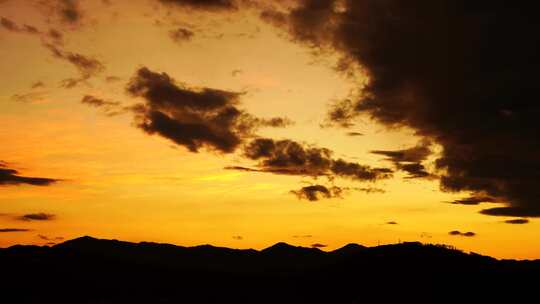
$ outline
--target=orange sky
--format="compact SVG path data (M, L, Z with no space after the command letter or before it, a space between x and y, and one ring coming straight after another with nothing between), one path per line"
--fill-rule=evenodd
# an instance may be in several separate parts
M361 182L339 178L333 182L342 187L377 187L385 193L371 193L349 190L342 197L314 201L300 200L289 191L311 184L332 184L324 178L226 170L226 166L254 167L257 162L244 158L241 150L224 154L207 148L194 153L164 137L147 134L135 126L134 115L128 111L110 116L103 107L91 107L80 102L84 95L131 107L143 99L126 94L126 85L140 67L144 66L158 73L164 73L191 88L213 88L241 93L240 107L256 117L286 117L295 123L284 128L262 128L256 132L259 137L286 139L333 150L334 156L374 167L393 167L392 163L369 151L408 149L420 141L411 130L385 127L365 117L351 130L334 127L322 127L330 104L354 95L368 78L360 72L349 78L335 70L337 54L315 54L305 46L291 41L284 32L261 20L256 6L225 14L218 11L174 9L150 0L108 2L93 0L80 3L81 20L71 24L52 13L54 8L41 5L36 1L0 1L0 16L18 25L17 30L0 27L0 155L0 159L22 176L54 178L61 181L48 186L21 185L0 185L0 228L30 229L23 232L0 233L0 248L16 244L43 244L60 237L67 239L85 235L134 241L152 241L188 245L207 243L238 248L263 248L279 241L306 246L316 243L326 244L330 250L351 242L369 245L410 241L451 244L461 249L504 258L540 258L539 224L533 220L525 225L508 225L505 217L491 217L479 214L481 207L448 204L453 200L467 197L467 193L442 193L437 179L407 179L404 172L396 172L393 178L374 182ZM100 61L105 67L70 89L61 86L63 79L83 77L76 66L63 58L55 57L45 43L57 43L59 50L83 55ZM63 34L63 42L54 42L48 34L33 34L21 29L26 23L44 33L54 28ZM170 38L169 31L184 27L193 32L193 37L177 42ZM55 215L51 220L23 220L20 216L39 213ZM434 153L424 163L429 169L441 148L433 144ZM476 237L451 236L449 231L476 232ZM361 132L363 136L346 136L349 131Z

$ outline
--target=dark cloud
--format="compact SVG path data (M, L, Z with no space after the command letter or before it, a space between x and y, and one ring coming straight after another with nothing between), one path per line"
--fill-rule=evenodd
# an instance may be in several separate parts
M232 238L236 240L243 240L243 237L241 236L233 236Z
M426 142L423 142L418 145L409 149L395 150L377 150L371 151L371 153L386 156L386 160L393 162L397 169L408 173L408 178L421 178L430 177L431 175L426 169L422 162L431 154L430 143Z
M32 231L29 229L12 228L0 228L0 233L4 233L19 232L25 232Z
M41 81L37 81L39 82L36 82L33 84L31 86L32 89L41 88L45 86L45 84Z
M357 98L339 104L332 110L330 119L337 123L349 124L359 115L366 115L387 126L412 128L418 135L438 143L443 148L435 168L441 172L440 181L442 190L454 192L461 191L485 193L506 203L508 208L486 210L483 214L500 215L540 215L540 143L540 132L537 75L540 65L540 40L535 38L540 27L534 2L515 3L499 0L467 1L463 0L418 1L412 6L408 1L392 0L385 1L373 0L300 0L298 6L289 13L268 10L261 16L266 20L285 29L294 40L316 48L333 49L343 55L345 62L362 65L370 80Z
M20 30L18 26L11 20L4 17L1 17L0 20L0 25L5 29L11 31L18 31Z
M0 161L0 186L5 185L22 185L27 184L25 185L44 186L48 186L55 183L60 181L56 179L35 177L27 177L19 175L18 171L14 169L8 168L5 162Z
M491 203L495 202L493 198L484 196L472 196L470 197L456 200L451 202L452 204L471 205L478 205L482 203Z
M50 239L50 238L44 235L39 234L38 237L39 238L42 240L44 240L49 241Z
M185 147L192 152L197 152L203 148L225 153L232 153L247 138L254 136L254 132L257 128L267 126L276 126L273 119L268 120L257 118L238 108L239 100L241 93L208 88L196 89L189 88L177 82L165 73L156 73L144 67L139 69L130 81L127 87L127 92L134 97L142 97L146 100L144 104L139 104L133 108L136 118L137 126L149 134L158 134L173 141L177 144ZM277 121L286 121L285 118Z
M364 135L363 133L355 132L347 132L346 135L349 136L354 137L358 136L362 136Z
M120 115L132 110L132 108L127 106L122 106L120 102L109 101L90 95L86 95L81 99L81 103L92 107L99 108L105 115L109 116L113 116Z
M476 236L476 233L472 232L462 232L455 230L450 232L449 231L449 235L455 236L472 237Z
M117 106L121 103L118 102L114 102L108 101L90 95L86 95L82 98L81 103L86 104L90 106L97 107Z
M28 221L50 221L55 219L55 215L51 214L41 213L36 213L32 214L26 214L18 218L19 220Z
M505 223L510 224L525 224L529 223L529 220L527 219L513 219L509 220L506 220Z
M48 37L52 40L55 45L62 45L63 43L63 34L59 31L54 29L50 29L50 30L48 33Z
M14 32L20 33L35 34L40 34L40 32L36 27L29 25L24 24L21 28L19 25L18 25L13 21L4 17L0 17L0 26L9 31Z
M218 11L225 11L236 10L237 8L233 0L157 0L160 2L167 5L173 5L185 8L189 8L201 10Z
M310 246L313 248L322 248L327 247L327 245L318 243L315 243Z
M311 201L317 201L323 198L328 198L326 199L335 198L341 198L343 190L339 187L334 186L328 187L321 185L312 185L306 186L298 190L292 190L291 193L297 196L299 200L305 199Z
M534 209L527 207L494 207L496 208L491 208L480 211L481 214L489 215L494 216L501 216L524 217L540 217L540 210Z
M385 224L391 225L395 225L399 224L395 221L390 221Z
M313 177L324 176L331 178L338 177L347 178L359 181L374 181L391 177L392 170L385 168L374 168L356 163L346 161L342 159L336 159L332 158L332 151L328 149L315 147L306 146L291 140L275 140L267 138L257 138L244 147L244 154L247 158L259 161L256 171L263 172L267 172L276 174L309 176ZM248 168L241 168L244 170L252 170Z
M182 42L191 40L194 36L194 32L184 28L180 28L173 30L169 31L169 36L174 42L178 43L182 43Z
M65 22L72 23L77 23L82 18L82 14L79 8L78 4L78 0L61 0L60 3L61 3L59 12Z
M80 78L69 78L62 81L62 87L68 88L72 88L76 86L80 83L86 81L92 77L97 75L104 71L105 67L102 62L94 58L89 57L78 53L69 52L62 49L56 45L49 43L44 43L44 46L51 51L52 55L56 58L63 60L70 63L78 70L80 74Z

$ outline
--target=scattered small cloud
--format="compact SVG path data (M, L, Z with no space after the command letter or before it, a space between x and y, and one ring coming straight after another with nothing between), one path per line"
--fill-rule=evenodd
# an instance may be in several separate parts
M456 230L449 232L449 235L455 236L472 237L476 236L476 233L472 232L461 232L457 230Z
M30 229L14 228L0 228L0 233L4 233L21 232L27 232L31 231Z
M179 43L179 44L184 42L189 41L194 37L195 33L192 31L188 29L182 28L177 28L177 29L169 31L169 36L174 42Z
M509 219L511 220L506 220L505 223L510 224L525 224L529 223L529 220L527 219Z
M49 221L54 220L56 216L52 214L40 213L33 213L31 214L27 214L23 215L18 218L19 220L28 221Z

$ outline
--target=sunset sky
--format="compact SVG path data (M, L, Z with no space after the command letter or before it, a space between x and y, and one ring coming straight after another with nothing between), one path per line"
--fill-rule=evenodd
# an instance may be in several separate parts
M509 25L496 23L500 15L464 5L423 3L414 9L399 1L221 0L0 0L0 213L0 248L18 244L50 244L84 235L133 241L152 241L189 246L203 244L240 248L264 248L280 241L308 247L323 243L329 251L352 242L370 246L405 241L449 244L468 251L504 258L540 258L540 225L535 217L540 216L540 142L536 117L540 108L527 94L535 89L536 69L524 67L525 62L538 62L535 49L527 51L526 35L513 32L529 21ZM510 9L504 19L518 18ZM449 26L443 16L455 16ZM493 53L483 51L496 44Z

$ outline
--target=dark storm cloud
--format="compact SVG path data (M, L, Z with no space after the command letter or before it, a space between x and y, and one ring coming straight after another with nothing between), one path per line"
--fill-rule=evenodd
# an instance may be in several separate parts
M41 213L34 213L32 214L26 214L19 217L18 218L19 220L28 221L50 221L55 219L55 215L51 214Z
M449 235L455 236L472 237L476 236L476 233L472 232L462 232L455 230L450 232L449 231Z
M173 5L185 8L189 8L203 10L217 11L221 11L236 10L237 8L233 0L157 0L160 2L167 5Z
M284 119L263 119L257 118L238 108L241 93L208 88L196 89L189 88L177 82L165 73L156 73L145 67L139 69L130 81L127 87L127 92L134 97L141 97L145 99L145 104L139 104L133 108L136 118L137 126L149 134L158 134L173 141L177 144L185 147L192 152L197 152L203 148L225 153L232 153L246 138L254 136L253 132L258 128L266 126L280 127L284 126L274 122L288 121Z
M336 159L332 158L332 151L325 148L306 146L291 140L275 140L267 138L257 138L244 147L244 155L249 159L259 161L256 170L260 172L267 172L276 174L309 176L313 177L324 176L331 178L338 177L347 178L359 181L374 181L391 177L392 170L385 168L374 168L356 163L346 161L342 159Z
M506 220L505 223L510 224L525 224L529 223L529 220L527 219L513 219L509 220Z
M334 186L332 187L328 187L321 185L311 185L309 186L305 186L298 190L292 190L291 193L297 196L297 198L301 200L304 199L311 201L317 201L323 198L329 199L332 198L341 198L343 190L339 187Z
M192 39L194 35L194 32L184 28L180 28L173 30L169 31L169 36L173 41L177 43L181 43L185 41L188 41Z
M4 233L19 232L28 232L32 230L28 229L14 228L0 228L0 233Z
M311 247L314 248L323 248L327 247L327 245L318 243L314 243L316 244L312 244Z
M66 51L62 49L58 46L50 43L44 43L44 46L51 51L52 55L56 58L63 60L73 65L79 72L81 76L78 78L70 78L62 80L62 86L66 88L70 88L74 87L80 83L86 81L92 77L97 75L105 70L105 67L102 62L94 58L90 57L77 53Z
M469 1L465 0L415 1L413 6L409 1L393 0L382 1L376 0L303 0L289 13L268 10L262 14L263 19L285 29L295 41L317 48L334 49L342 54L345 62L360 64L367 73L370 79L358 98L337 104L330 118L337 124L350 124L357 115L365 115L390 127L410 127L419 135L437 143L443 148L436 164L442 190L451 192L466 191L474 193L484 193L506 203L507 207L484 210L484 214L497 215L540 216L540 136L537 72L540 67L540 41L536 37L540 28L536 9L533 2L512 3L500 0ZM346 71L348 65L341 65L342 70Z
M5 185L23 185L46 186L50 185L59 181L60 180L48 178L32 177L21 176L18 171L14 169L8 168L5 162L0 161L0 186Z

